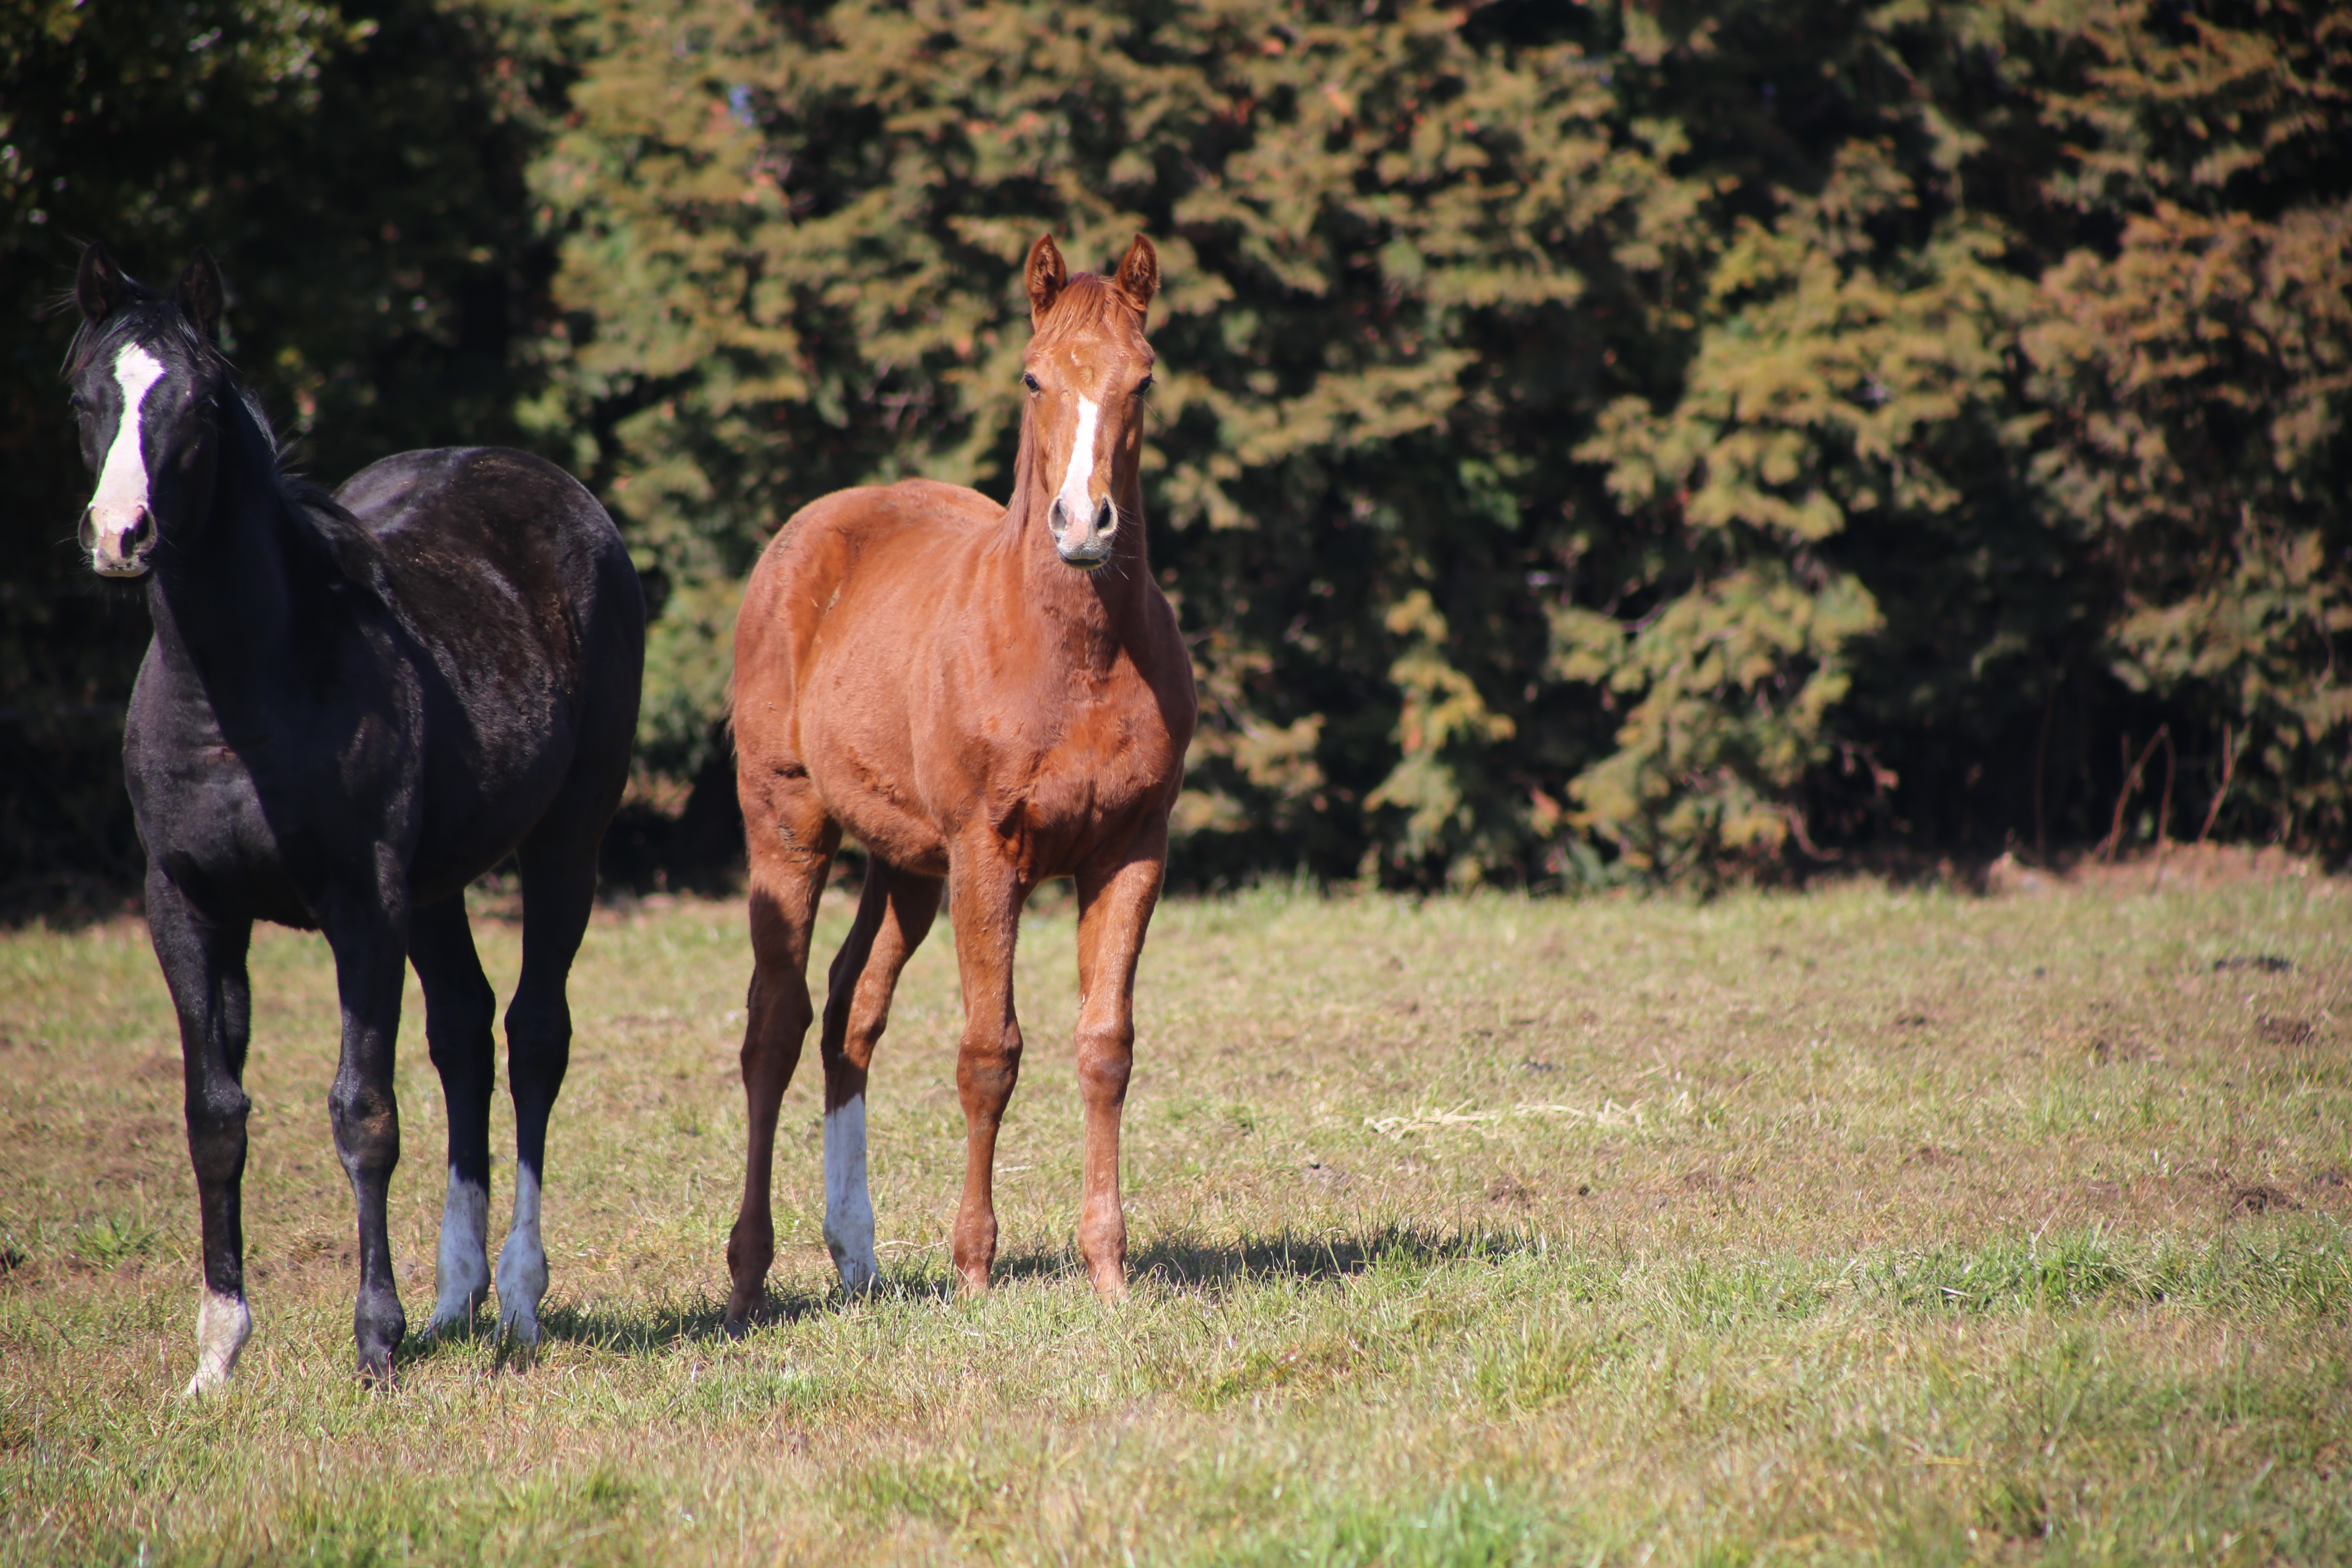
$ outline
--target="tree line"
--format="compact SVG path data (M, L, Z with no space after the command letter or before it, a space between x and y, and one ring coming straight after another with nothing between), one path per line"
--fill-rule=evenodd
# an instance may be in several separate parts
M1021 256L1039 231L1096 268L1145 230L1164 261L1147 489L1152 559L1193 643L1204 718L1178 816L1173 875L1199 884L1276 870L1419 887L1766 879L1884 854L2042 857L2208 835L2341 856L2352 847L2347 399L2352 393L2352 16L2320 0L2150 4L2097 0L1370 3L563 0L555 5L3 0L6 551L0 574L0 879L20 888L120 877L136 859L110 755L145 622L137 599L89 579L69 545L84 489L54 374L68 323L35 314L89 237L159 277L202 241L229 270L234 356L323 479L404 446L489 439L534 447L579 471L622 521L656 605L630 843L707 854L728 837L727 655L739 585L778 521L832 488L918 474L1002 489L1016 435Z

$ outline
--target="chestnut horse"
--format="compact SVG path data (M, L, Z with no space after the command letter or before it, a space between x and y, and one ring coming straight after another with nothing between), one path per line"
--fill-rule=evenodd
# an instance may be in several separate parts
M1189 653L1147 563L1139 473L1145 405L1153 359L1143 328L1159 274L1153 247L1138 235L1112 278L1068 273L1050 235L1035 242L1025 265L1034 332L1024 361L1024 409L1011 501L1001 508L971 489L919 480L839 491L802 509L780 531L751 574L738 624L733 700L739 787L750 858L750 920L755 960L741 1059L750 1121L745 1194L729 1245L731 1330L760 1302L773 1254L771 1174L779 1108L813 1015L805 973L818 898L845 831L868 850L869 868L853 927L833 963L823 1026L826 1241L846 1289L864 1292L877 1275L866 1169L865 1095L869 1066L900 971L930 927L946 886L965 1014L956 1077L967 1129L965 1187L951 1235L951 1258L969 1291L985 1292L998 1239L992 1193L993 1148L1024 1050L1012 987L1019 911L1045 879L1073 875L1079 901L1077 1064L1085 1121L1080 1247L1099 1294L1124 1296L1126 1237L1118 1175L1119 1124L1131 1062L1135 968L1163 878L1169 821L1196 713Z

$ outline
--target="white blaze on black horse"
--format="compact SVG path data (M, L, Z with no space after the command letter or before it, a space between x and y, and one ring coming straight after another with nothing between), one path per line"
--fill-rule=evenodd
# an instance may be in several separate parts
M406 1329L391 1268L384 1205L400 1143L392 1072L404 963L413 962L425 992L427 1043L448 1103L448 1179L433 1331L468 1322L492 1286L486 1239L495 999L476 956L462 900L468 882L513 855L524 892L522 973L506 1017L518 1146L514 1216L495 1279L503 1329L535 1343L548 1270L538 1227L548 1119L568 1062L571 1027L564 985L593 900L597 848L624 787L638 706L645 622L639 583L611 519L580 484L541 458L491 447L409 452L373 464L331 496L282 472L274 441L218 352L221 280L201 250L165 299L131 281L95 244L84 254L76 291L84 319L68 371L85 458L98 481L80 534L94 571L142 578L154 631L126 716L125 773L148 863L147 918L183 1034L186 1120L200 1201L204 1275L194 1393L225 1382L252 1330L244 1288L241 1199L248 1103L241 1084L251 1016L246 952L256 919L322 931L334 952L343 1029L329 1116L357 1201L360 1273L354 1334L362 1374L385 1377Z
M113 378L121 399L115 434L100 471L97 490L86 514L87 542L96 569L106 575L136 576L144 572L143 550L152 540L148 524L150 495L144 458L142 423L146 396L164 373L163 364L138 342L126 343L115 356Z

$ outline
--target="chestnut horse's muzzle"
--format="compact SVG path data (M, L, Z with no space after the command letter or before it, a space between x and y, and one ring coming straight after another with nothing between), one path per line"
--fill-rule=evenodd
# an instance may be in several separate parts
M138 577L147 573L157 536L152 513L144 507L134 508L128 522L120 526L100 526L94 507L84 510L78 531L78 540L94 569L100 575L125 578Z
M1087 527L1075 528L1064 501L1057 498L1049 507L1047 521L1060 556L1066 563L1090 573L1108 561L1118 521L1117 508L1107 496L1097 503Z

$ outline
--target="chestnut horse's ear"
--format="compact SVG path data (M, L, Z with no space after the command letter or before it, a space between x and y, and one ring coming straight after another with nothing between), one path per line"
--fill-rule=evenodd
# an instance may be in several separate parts
M1155 249L1145 236L1138 233L1117 268L1115 285L1133 304L1139 314L1143 312L1157 291L1159 284L1159 270Z
M218 266L207 249L198 246L176 283L172 295L173 302L210 343L218 344L224 303L224 290Z
M1067 272L1064 259L1049 233L1041 237L1031 247L1024 268L1026 287L1032 308L1033 329L1040 326L1066 283Z
M121 302L128 291L122 272L99 243L93 240L84 247L78 270L75 300L88 322L102 321Z

